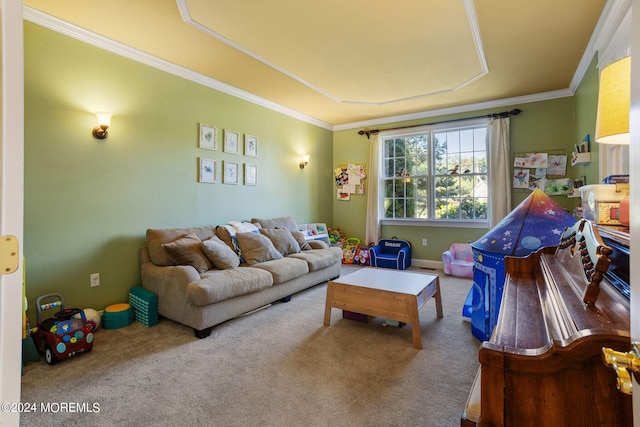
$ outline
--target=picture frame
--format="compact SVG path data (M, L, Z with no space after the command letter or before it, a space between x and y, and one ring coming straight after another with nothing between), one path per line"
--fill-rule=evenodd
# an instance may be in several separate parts
M228 153L237 154L239 153L239 134L236 132L231 130L225 129L224 132L224 152Z
M238 162L233 162L223 161L223 184L238 184Z
M199 123L199 148L211 150L217 150L217 127L208 125L203 123Z
M199 182L204 183L216 183L217 171L217 160L208 158L201 157L198 162L199 166L198 177Z
M258 139L256 136L245 134L244 139L244 155L246 156L253 157L257 157L257 153Z
M253 164L245 164L244 167L244 185L250 186L254 186L257 185L257 165Z

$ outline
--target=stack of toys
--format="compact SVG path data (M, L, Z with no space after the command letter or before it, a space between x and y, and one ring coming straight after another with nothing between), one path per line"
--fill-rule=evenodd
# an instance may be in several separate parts
M136 320L144 325L148 327L158 325L158 299L157 295L150 291L139 286L131 288L129 296L129 302L133 309Z
M124 303L110 305L105 308L102 321L104 329L116 329L128 326L134 321L134 314L130 304Z

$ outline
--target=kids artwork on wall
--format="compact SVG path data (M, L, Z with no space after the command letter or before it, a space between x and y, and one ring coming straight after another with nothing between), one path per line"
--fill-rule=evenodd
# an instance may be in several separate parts
M334 171L335 179L335 183L337 187L337 200L350 200L351 195L365 195L365 183L366 173L364 164L349 163L349 164L339 166Z
M572 181L568 178L563 178L566 173L567 156L560 154L538 153L527 153L523 156L516 156L514 162L513 183L512 187L515 189L525 189L532 190L539 189L550 195L565 195L572 192Z

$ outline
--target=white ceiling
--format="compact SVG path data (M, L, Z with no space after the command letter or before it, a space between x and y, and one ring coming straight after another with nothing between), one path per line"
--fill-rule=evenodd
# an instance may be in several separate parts
M583 66L590 38L606 5L606 0L516 0L507 2L496 0L406 0L397 4L386 0L325 0L321 2L305 0L281 0L270 2L255 0L64 0L25 0L25 18L81 39L99 40L117 50L140 53L142 57L183 70L197 81L218 82L212 86L310 119L328 127L370 122L386 118L454 109L467 105L484 105L501 100L569 91L577 71Z

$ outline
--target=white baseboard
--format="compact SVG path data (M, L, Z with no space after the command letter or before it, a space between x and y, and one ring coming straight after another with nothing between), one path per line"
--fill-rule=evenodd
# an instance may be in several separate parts
M417 267L431 269L436 269L443 270L443 265L442 261L431 260L417 259L412 259L411 261L411 265Z

